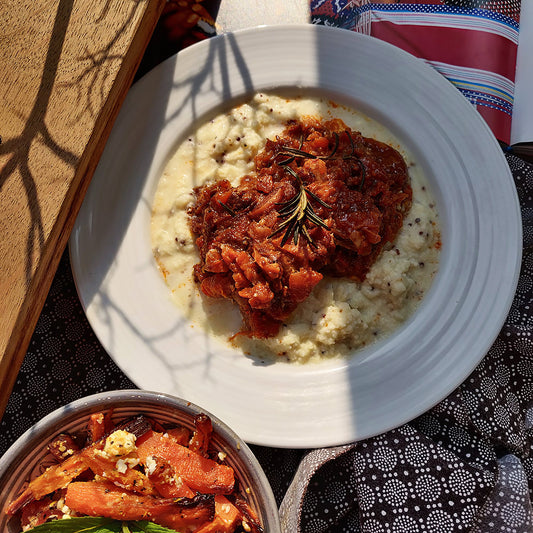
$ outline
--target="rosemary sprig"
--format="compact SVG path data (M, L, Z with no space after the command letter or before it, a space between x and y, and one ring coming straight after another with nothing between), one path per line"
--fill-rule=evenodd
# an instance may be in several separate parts
M282 167L298 181L299 189L295 196L287 201L279 204L278 217L285 219L269 237L275 236L286 230L281 242L282 247L292 235L294 244L297 245L301 233L312 246L316 246L310 235L306 226L307 220L315 225L330 230L328 226L315 212L309 200L312 199L324 207L330 209L331 207L310 190L306 188L297 172L289 166L296 158L328 160L340 159L345 160L353 159L359 164L361 175L361 181L359 185L359 191L363 187L366 175L366 170L362 161L355 153L355 143L350 133L347 129L344 133L348 136L351 148L349 153L336 158L341 138L337 132L333 132L334 138L334 145L330 153L324 156L313 154L302 149L304 138L300 139L299 149L284 145L275 157L284 156L283 160L279 161L278 165Z
M236 214L234 210L230 208L227 204L219 200L217 200L218 202L223 208L226 211L232 216L236 216Z
M306 188L298 174L290 167L286 166L286 170L297 180L299 187L298 192L288 201L276 204L280 207L278 214L278 218L286 218L275 231L270 234L268 238L274 237L285 230L285 233L280 243L283 247L292 234L294 245L298 244L300 233L304 236L311 246L317 247L312 239L305 224L308 221L329 231L329 226L316 214L309 200L310 197L324 207L331 209L330 206L311 191Z
M333 132L334 138L334 145L330 153L325 156L316 155L302 150L303 139L300 140L300 148L285 147L275 155L277 156L282 155L288 158L277 163L281 166L286 166L292 162L297 157L309 159L332 160L338 159L347 160L352 159L358 162L361 173L361 181L359 185L359 190L362 190L366 176L366 170L362 161L355 153L355 144L353 138L348 130L344 130L349 139L351 147L350 153L346 154L341 157L335 157L340 143L340 137L337 132Z

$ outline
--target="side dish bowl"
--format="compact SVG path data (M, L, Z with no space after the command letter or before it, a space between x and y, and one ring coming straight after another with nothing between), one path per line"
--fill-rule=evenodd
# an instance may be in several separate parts
M270 533L280 533L280 526L276 502L268 481L261 467L249 447L223 422L199 407L184 400L168 395L145 391L131 390L123 390L96 394L73 402L56 410L38 422L18 439L0 459L0 530L6 533L16 533L20 531L16 520L6 515L6 508L18 495L29 481L41 473L40 467L49 455L47 448L49 441L61 433L75 433L85 430L90 414L112 412L113 421L117 421L141 414L167 425L181 425L190 430L194 430L194 416L206 413L211 419L213 426L212 444L215 449L225 454L224 463L233 468L237 486L258 518L264 529Z

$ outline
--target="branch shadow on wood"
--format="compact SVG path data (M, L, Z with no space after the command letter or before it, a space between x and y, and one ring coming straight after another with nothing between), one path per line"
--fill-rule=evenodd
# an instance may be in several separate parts
M18 171L21 177L27 204L31 220L26 239L26 248L25 267L26 283L30 283L34 266L34 256L41 253L45 245L45 231L41 209L37 192L36 179L29 165L30 157L30 152L34 143L41 141L50 150L68 165L75 166L78 160L76 155L55 142L46 125L45 118L57 73L59 61L73 8L74 0L60 0L58 7L43 69L41 81L34 103L28 117L22 117L26 124L19 136L5 141L0 146L0 155L8 155L7 163L0 171L0 193L9 179Z
M85 105L75 116L71 117L71 122L75 123L81 120L86 113L92 119L96 114L100 104L106 100L106 89L113 83L112 77L115 73L113 65L122 61L123 57L122 53L113 53L114 49L118 49L119 40L133 23L138 9L148 0L133 0L131 9L127 17L109 41L100 48L94 51L87 47L83 56L77 59L81 63L88 64L73 80L62 84L63 87L76 89L79 102L85 99ZM112 0L107 0L96 20L97 24L102 23L111 11Z

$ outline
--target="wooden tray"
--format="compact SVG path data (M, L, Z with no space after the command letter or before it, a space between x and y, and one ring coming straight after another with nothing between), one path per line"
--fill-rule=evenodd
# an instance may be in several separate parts
M119 108L131 83L143 53L166 0L1 0L0 5L1 34L0 39L0 384L0 416L2 415L84 195Z

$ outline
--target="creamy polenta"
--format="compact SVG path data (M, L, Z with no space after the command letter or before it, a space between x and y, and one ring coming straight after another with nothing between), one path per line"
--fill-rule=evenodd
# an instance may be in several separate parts
M402 145L386 128L361 113L319 97L284 97L261 93L249 101L207 121L185 139L170 159L158 184L153 204L151 227L153 253L172 295L173 300L194 326L248 354L262 358L273 357L299 362L313 361L346 355L391 333L413 313L430 286L438 267L440 244L440 233L436 205L421 169ZM193 278L193 267L200 259L188 222L187 208L194 201L193 188L221 179L227 179L235 187L242 176L254 172L254 156L263 149L267 138L275 138L284 128L288 120L308 117L341 118L351 129L390 145L401 153L408 165L413 193L412 206L394 243L383 250L362 283L342 278L324 278L282 326L278 336L266 339L256 339L242 335L232 336L241 329L241 316L236 305L228 300L208 298L201 294Z

